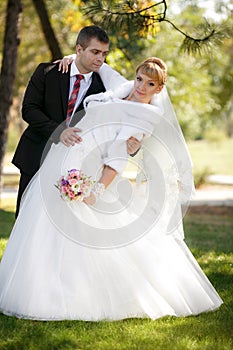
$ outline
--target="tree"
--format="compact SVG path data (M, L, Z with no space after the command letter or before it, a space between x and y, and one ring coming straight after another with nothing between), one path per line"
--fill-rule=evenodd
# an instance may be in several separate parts
M214 114L222 117L218 126L219 127L225 127L227 136L232 138L233 134L233 89L231 88L233 85L233 39L231 34L233 33L232 23L233 7L233 1L231 0L226 1L220 1L216 3L216 10L218 14L222 17L226 27L229 28L230 34L224 41L224 46L222 52L218 52L218 70L215 65L210 66L211 74L213 78L212 85L220 87L216 90L215 97L219 103L220 109L214 111Z
M52 59L54 60L62 57L63 55L61 50L59 44L52 27L50 21L46 6L44 0L32 0L33 2L41 23L42 29L44 33L45 39L47 43L52 55Z
M219 53L224 50L222 43L226 41L229 33L223 21L213 22L213 18L205 19L205 9L199 6L198 1L186 0L180 0L178 8L171 16L175 6L171 1L167 9L167 1L115 1L95 0L93 1L85 1L84 13L96 24L104 27L111 36L111 41L122 50L115 55L111 52L107 59L109 63L117 69L128 78L133 78L134 68L144 57L157 55L165 60L168 64L169 75L167 85L180 122L186 137L194 139L203 137L205 130L213 125L216 121L220 122L221 117L219 113L214 116L214 111L221 109L220 104L216 96L216 90L220 87L213 84L211 66L220 73L223 69L215 54L216 47ZM218 61L219 68L215 67Z
M94 23L98 24L104 28L108 28L115 27L121 35L127 33L127 34L131 40L136 33L140 36L145 36L149 31L151 32L156 31L156 27L163 22L169 23L174 29L184 36L184 39L181 48L188 53L199 53L210 50L212 45L220 42L223 36L223 30L218 25L209 23L205 21L198 26L197 33L193 35L188 34L177 26L172 21L167 18L167 0L149 1L122 0L120 1L95 0L93 1L88 1L83 13L89 17Z
M12 103L13 95L13 89L16 72L17 54L18 46L20 41L19 38L20 24L22 9L22 5L20 0L8 0L7 7L7 12L5 28L4 40L3 49L2 64L0 78L0 102L1 100L0 109L0 184L3 164L3 160L5 152L8 129L9 123L9 111Z

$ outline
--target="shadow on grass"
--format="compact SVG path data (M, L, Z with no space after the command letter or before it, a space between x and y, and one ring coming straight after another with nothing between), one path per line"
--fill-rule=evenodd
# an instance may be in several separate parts
M78 342L74 339L71 338L67 332L68 329L63 329L62 324L51 322L51 324L45 322L41 322L17 319L15 317L11 317L0 315L0 328L1 332L0 349L3 350L23 350L27 349L44 350L49 350L78 349Z
M50 350L80 349L91 350L95 349L102 350L115 350L119 349L126 350L188 350L224 350L232 350L231 325L229 314L229 310L224 304L219 310L195 316L191 316L183 318L167 317L154 321L146 319L130 319L112 322L61 321L41 322L25 320L21 320L5 316L0 316L0 328L1 332L4 336L0 342L0 349L15 350L27 349L36 350Z

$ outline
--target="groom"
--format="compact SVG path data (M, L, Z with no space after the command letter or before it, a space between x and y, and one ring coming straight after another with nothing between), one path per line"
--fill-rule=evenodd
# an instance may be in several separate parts
M75 119L79 111L83 116L83 101L86 96L106 91L106 89L114 88L120 84L126 81L123 77L104 62L109 49L109 39L107 33L97 26L87 26L82 29L79 34L76 43L76 60L71 64L67 73L63 74L58 70L58 64L50 63L41 63L34 72L30 80L25 93L22 109L22 117L29 124L21 137L12 161L15 166L19 168L21 173L18 194L16 210L16 218L19 210L21 197L26 187L33 176L38 170L42 161L42 156L46 154L45 147L53 142L62 142L67 146L79 143L81 139L77 132L81 130L73 127L78 120ZM140 147L136 140L128 140L128 153L132 154ZM73 91L76 85L75 96L72 102ZM80 81L75 83L77 73Z

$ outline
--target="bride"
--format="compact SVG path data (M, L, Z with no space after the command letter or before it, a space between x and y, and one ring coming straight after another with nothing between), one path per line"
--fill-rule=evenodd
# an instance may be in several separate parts
M24 194L19 214L10 237L0 265L0 311L5 314L27 319L46 320L116 320L133 317L145 317L156 319L167 315L186 316L217 309L223 302L203 272L183 240L182 218L193 191L192 166L187 148L164 85L166 78L166 65L159 58L149 58L137 68L135 81L127 83L115 90L88 97L85 102L86 116L77 124L81 130L82 142L68 148L61 143L53 144L40 169L31 181ZM68 172L78 173L81 169L92 184L83 200L64 200L65 195L61 185ZM128 162L126 142L132 135L142 142L141 151L131 161L137 164L139 170L135 186L121 176Z

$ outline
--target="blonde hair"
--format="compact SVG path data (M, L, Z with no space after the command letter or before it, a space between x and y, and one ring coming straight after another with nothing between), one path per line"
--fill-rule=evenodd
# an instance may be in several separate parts
M157 81L161 87L165 84L167 76L167 66L163 60L159 58L155 57L150 57L140 64L136 69L137 74L139 70L144 74L148 76L152 79Z

